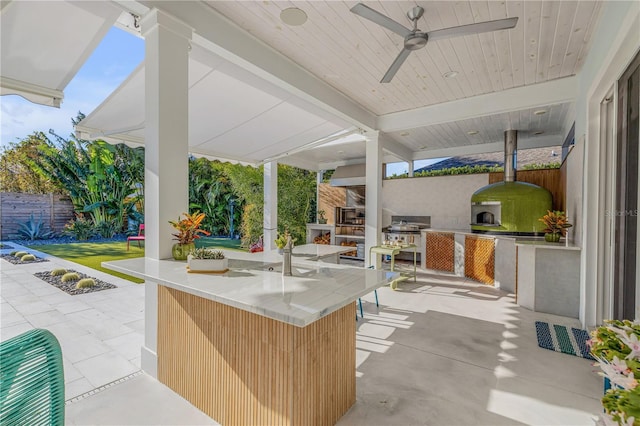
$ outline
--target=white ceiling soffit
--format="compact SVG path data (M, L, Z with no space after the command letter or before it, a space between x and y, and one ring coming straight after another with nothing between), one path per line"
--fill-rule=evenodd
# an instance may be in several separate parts
M2 58L0 65L0 94L5 95L14 94L22 96L32 102L44 105L59 107L63 97L63 91L100 42L117 19L121 12L119 8L109 2L100 2L80 1L76 2L60 1L3 1L0 18L0 34Z
M257 164L268 158L275 158L312 142L332 135L350 127L349 123L332 116L320 108L300 99L244 70L195 44L190 54L189 69L189 151L196 154ZM141 64L119 88L76 127L83 137L96 138L108 137L110 141L128 141L136 143L144 143L144 64Z

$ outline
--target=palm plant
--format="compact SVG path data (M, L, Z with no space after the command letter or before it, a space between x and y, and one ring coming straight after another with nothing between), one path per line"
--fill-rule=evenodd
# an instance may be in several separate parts
M140 149L133 149L122 145L112 146L102 141L86 141L73 138L66 140L53 133L57 144L49 142L40 147L40 155L36 163L37 168L50 179L67 190L77 212L88 214L94 224L111 223L118 233L122 230L125 217L132 215L134 205L141 205L144 179L144 152Z

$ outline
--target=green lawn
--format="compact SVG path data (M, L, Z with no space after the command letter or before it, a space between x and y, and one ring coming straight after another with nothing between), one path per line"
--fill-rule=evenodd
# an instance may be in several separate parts
M63 259L87 266L94 269L108 273L115 276L123 278L136 283L142 283L144 280L110 270L105 269L101 267L101 262L124 259L142 257L144 256L144 247L139 249L136 242L131 243L129 252L126 249L126 242L107 242L103 243L83 243L61 244L45 245L33 246L33 249L44 252Z
M124 274L102 268L101 263L107 261L135 258L144 256L144 243L142 248L138 248L137 242L131 242L129 251L126 250L126 242L106 242L102 243L81 243L45 245L33 246L33 249L41 251L60 258L81 264L100 271L138 283L144 282L143 280ZM196 247L210 247L234 250L242 250L240 247L240 240L232 240L220 238L201 238L196 241Z
M248 251L241 248L241 240L237 239L233 240L225 238L201 237L195 241L196 247L210 247L222 249L226 249L242 251Z

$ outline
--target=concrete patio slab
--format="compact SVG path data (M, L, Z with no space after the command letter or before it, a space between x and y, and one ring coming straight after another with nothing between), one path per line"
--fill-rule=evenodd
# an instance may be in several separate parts
M602 381L589 360L541 349L537 345L534 322L538 320L570 326L579 326L577 320L532 312L515 304L513 295L457 277L421 272L416 283L404 281L396 292L386 287L378 290L380 308L376 307L373 294L363 297L365 317L357 323L357 402L340 420L338 425L518 425L591 425L601 410ZM52 324L45 326L57 336L63 347L68 424L217 424L186 401L144 373L138 373L143 332L143 286L103 276L74 264L73 268L115 284L119 288L83 296L49 295L39 287L50 285L29 279L33 272L67 264L52 257L48 265L12 265L0 260L2 309L1 340L25 331L51 314Z

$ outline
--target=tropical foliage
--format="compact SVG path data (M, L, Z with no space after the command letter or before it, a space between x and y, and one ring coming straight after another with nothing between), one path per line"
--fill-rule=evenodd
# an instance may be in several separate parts
M227 235L232 236L239 232L237 227L241 220L242 206L240 201L234 192L225 170L231 165L217 161L210 161L204 158L197 159L192 157L189 160L189 211L200 211L206 214L202 227L213 235Z
M295 240L302 241L306 240L306 223L310 222L315 220L316 190L316 178L315 173L289 166L278 164L278 230L283 233L286 228ZM226 173L236 194L243 204L243 211L241 228L242 232L242 247L248 247L259 240L263 233L264 194L263 167L258 168L238 165L229 165Z
M544 224L545 228L542 232L546 233L555 234L559 234L565 236L568 228L572 227L572 224L569 223L564 212L565 211L554 211L548 210L546 215L539 219L538 220Z
M177 231L176 233L172 234L178 242L180 244L184 245L193 243L196 239L200 238L200 235L211 235L208 231L200 228L201 224L205 218L205 214L197 211L191 214L183 213L184 218L176 221L168 221Z
M126 219L137 223L144 222L144 150L123 145L111 145L103 141L89 141L75 138L65 139L50 131L51 138L39 131L4 150L0 159L0 187L3 191L66 194L71 198L77 218L66 226L65 233L81 240L94 235L109 237L124 231ZM247 248L263 234L264 197L263 192L263 167L258 168L191 157L189 161L189 213L203 212L204 216L199 227L210 234L234 236L241 233L243 246ZM288 229L294 238L304 241L307 222L315 221L316 191L316 177L314 173L284 165L278 165L278 216L279 230ZM75 124L85 116L81 113L71 122Z

